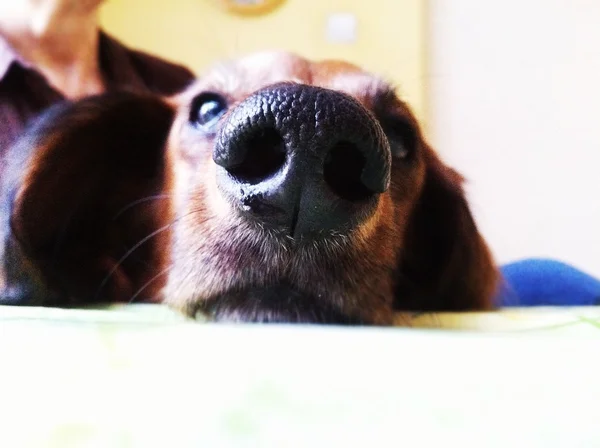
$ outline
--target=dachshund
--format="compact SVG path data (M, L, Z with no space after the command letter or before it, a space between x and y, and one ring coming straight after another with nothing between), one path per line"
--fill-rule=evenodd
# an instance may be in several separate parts
M390 325L396 311L467 311L491 309L499 278L497 267L471 213L459 173L445 164L428 144L415 116L387 82L350 63L332 60L314 62L285 52L263 52L214 65L186 91L166 99L132 92L109 93L54 106L32 123L2 161L1 205L3 209L2 240L1 303L63 307L88 305L98 302L161 302L191 316L201 313L216 321Z

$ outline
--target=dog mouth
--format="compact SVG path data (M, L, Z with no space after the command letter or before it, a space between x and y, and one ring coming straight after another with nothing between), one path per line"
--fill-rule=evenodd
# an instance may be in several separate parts
M193 313L197 319L202 318L217 322L284 323L350 325L362 325L366 323L359 318L345 313L341 308L334 305L328 297L314 295L301 290L288 282L283 281L272 285L249 287L238 289L233 289L206 299L197 304Z

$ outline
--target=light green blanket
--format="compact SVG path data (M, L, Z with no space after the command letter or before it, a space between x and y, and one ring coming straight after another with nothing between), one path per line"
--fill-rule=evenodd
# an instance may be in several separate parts
M161 306L132 306L101 310L64 310L0 307L0 447L314 447L452 446L461 447L600 447L600 414L596 408L600 394L600 364L597 359L600 342L600 308L515 310L492 313L411 317L399 316L399 323L412 327L385 329L292 326L226 325L192 323Z

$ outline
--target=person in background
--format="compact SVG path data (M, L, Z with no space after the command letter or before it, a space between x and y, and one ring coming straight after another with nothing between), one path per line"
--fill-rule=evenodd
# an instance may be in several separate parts
M169 96L184 89L194 80L194 74L184 67L145 53L128 48L101 30L99 23L99 7L103 0L0 0L0 193L7 160L15 156L13 144L28 123L50 106L62 102L111 91L133 91ZM0 304L19 304L23 294L18 264L20 259L13 256L16 247L9 231L11 194L0 195ZM18 272L13 279L7 272Z
M71 100L108 91L123 90L149 92L161 95L171 95L184 89L194 78L193 72L184 67L145 53L128 48L100 30L98 9L103 0L1 0L0 5L0 161L4 157L5 152L29 121L49 106L64 100Z

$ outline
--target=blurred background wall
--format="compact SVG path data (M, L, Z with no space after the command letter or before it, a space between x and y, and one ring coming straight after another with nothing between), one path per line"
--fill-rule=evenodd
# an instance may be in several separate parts
M460 168L469 180L469 192L479 225L491 243L496 256L501 262L529 256L549 256L569 262L600 277L600 0L430 0L427 88L428 92L430 135L447 160Z
M278 49L291 50L312 58L337 57L358 63L398 85L404 97L412 103L418 114L423 115L424 101L424 70L423 33L425 3L420 0L289 0L273 12L263 16L254 17L236 16L227 12L216 0L107 0L100 11L105 29L129 44L183 62L199 73L213 61L266 49ZM336 21L336 13L351 14L356 20L356 39L350 43L335 43L327 39L329 19Z
M313 58L336 57L354 61L394 82L425 124L428 135L444 159L464 173L468 181L468 192L479 224L500 263L531 256L548 256L565 260L600 277L600 202L597 198L600 160L600 0L290 0L270 15L254 18L236 17L223 11L216 0L108 0L102 10L102 21L107 30L130 45L185 63L199 73L213 60L267 48L288 49ZM337 12L356 19L355 41L333 43L327 37Z

